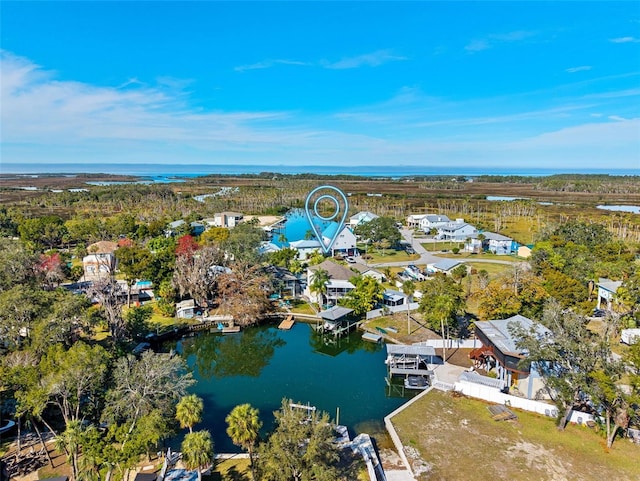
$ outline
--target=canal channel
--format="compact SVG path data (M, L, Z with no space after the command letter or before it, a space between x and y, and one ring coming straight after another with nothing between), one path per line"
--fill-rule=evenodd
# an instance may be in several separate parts
M339 422L349 427L351 435L366 431L374 435L383 432L383 418L406 401L397 390L390 389L385 379L387 373L385 363L386 351L383 344L369 343L361 339L361 332L356 331L338 341L332 341L317 334L309 324L296 323L290 331L280 331L274 326L251 327L239 333L226 335L205 333L165 344L165 348L174 349L185 358L197 381L191 391L203 398L205 407L202 423L194 428L208 428L213 435L216 452L239 452L226 434L225 418L235 405L248 403L259 409L265 432L273 427L273 411L277 410L285 397L304 404L309 404L329 413L332 419L336 418L339 408ZM183 432L169 443L178 448Z

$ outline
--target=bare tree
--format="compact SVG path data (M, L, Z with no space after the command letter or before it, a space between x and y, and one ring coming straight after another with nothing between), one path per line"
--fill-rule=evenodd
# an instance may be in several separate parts
M208 246L198 250L192 255L182 255L177 257L173 278L173 282L178 291L181 296L189 295L202 305L206 304L207 300L215 298L217 290L217 279L224 270L223 265L225 261L224 252L216 246Z
M105 312L111 335L115 342L120 341L126 338L127 333L125 321L122 314L122 308L124 304L124 294L117 283L112 277L95 280L87 291L87 295L90 299L95 300L99 303Z

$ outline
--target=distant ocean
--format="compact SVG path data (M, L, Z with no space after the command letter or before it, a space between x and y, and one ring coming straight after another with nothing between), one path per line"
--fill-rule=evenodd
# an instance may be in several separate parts
M463 167L405 166L401 165L383 166L267 165L214 165L192 164L183 165L175 164L89 164L57 163L53 164L41 163L10 163L2 162L0 166L0 174L74 174L78 173L131 175L151 178L162 177L195 177L214 174L232 175L237 174L257 174L267 172L285 174L298 174L307 173L323 175L354 175L370 177L383 177L392 178L414 176L458 175L467 176L492 175L506 176L510 175L525 176L547 176L557 174L599 174L622 175L640 175L640 169L588 169L546 168L542 169L521 167L517 168L511 167L489 168L478 166Z

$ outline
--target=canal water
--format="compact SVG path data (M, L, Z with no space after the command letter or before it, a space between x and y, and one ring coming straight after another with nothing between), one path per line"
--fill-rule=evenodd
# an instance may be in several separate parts
M312 239L315 239L315 235L311 236L312 229L304 209L292 209L287 213L285 221L281 228L274 230L273 235L272 242L280 247L288 247L290 242L302 240L308 236ZM317 228L321 233L333 222L323 221L314 215L313 218ZM279 238L284 234L284 239Z
M355 332L338 343L328 344L307 324L296 323L290 331L281 331L272 326L247 329L240 333L231 335L205 334L179 341L175 347L192 369L197 383L191 390L204 399L203 422L194 429L205 427L212 432L216 452L239 452L227 436L225 418L237 404L249 403L259 409L265 432L273 428L273 412L279 408L283 398L315 406L335 419L339 407L339 423L347 425L352 435L362 432L377 433L383 432L383 418L405 402L398 389L392 390L386 385L385 345L361 341L361 332ZM171 446L178 447L184 432L172 440Z

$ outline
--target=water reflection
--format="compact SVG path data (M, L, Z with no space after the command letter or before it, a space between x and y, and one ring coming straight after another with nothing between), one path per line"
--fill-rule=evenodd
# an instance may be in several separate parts
M183 356L188 357L195 355L194 367L201 379L221 378L235 376L259 377L264 368L268 365L277 348L284 346L287 343L272 330L256 329L248 329L240 335L202 335L186 339L182 343Z

